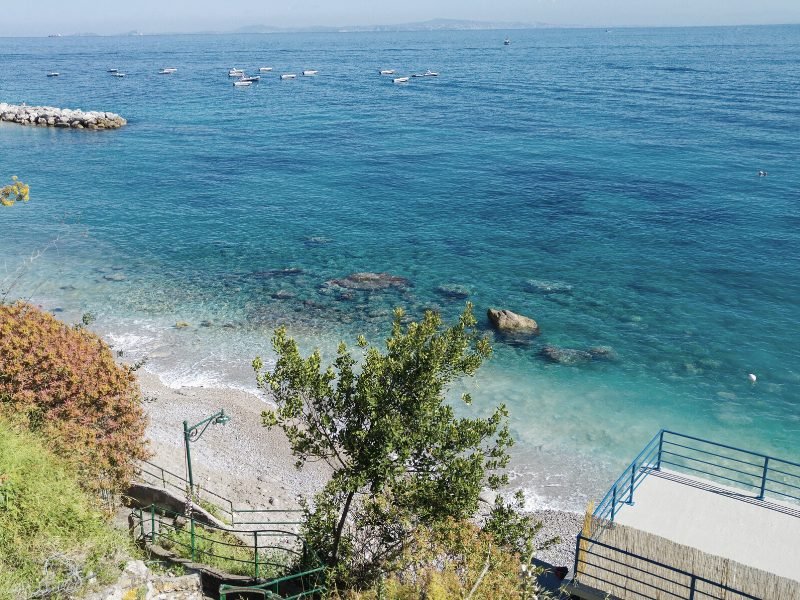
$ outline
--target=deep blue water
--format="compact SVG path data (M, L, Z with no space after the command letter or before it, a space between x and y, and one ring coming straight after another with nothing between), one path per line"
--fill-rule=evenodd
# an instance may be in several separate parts
M363 331L377 342L386 333L391 308L402 304L413 316L432 306L453 319L465 303L436 291L443 284L465 287L489 336L486 307L508 308L538 319L543 335L533 340L495 339L495 355L469 386L479 413L502 401L509 405L517 439L514 467L534 500L576 508L606 485L661 426L796 459L800 458L800 352L796 341L800 299L800 27L514 31L512 46L501 45L506 32L485 32L0 39L0 101L117 111L130 125L115 132L67 131L0 125L0 175L18 175L32 186L32 202L2 212L1 267L8 272L58 236L12 290L74 319L87 310L97 314L96 328L129 356L150 355L150 367L170 384L254 385L247 365L255 354L268 352L269 331L286 322L307 348L332 346ZM409 289L344 294L324 282L360 271L387 272L410 279ZM569 348L611 346L618 360L571 366L548 363L539 353L545 344ZM250 89L234 89L226 73L232 65L251 71L270 65L275 70ZM441 75L396 85L376 72L383 67L405 74L433 69ZM281 82L276 74L318 68L319 76ZM105 73L109 67L128 73L121 81ZM169 77L157 73L168 65L179 69Z

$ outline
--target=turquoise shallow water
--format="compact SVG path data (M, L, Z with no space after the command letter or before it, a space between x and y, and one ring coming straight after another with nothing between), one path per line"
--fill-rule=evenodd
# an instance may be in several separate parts
M171 385L230 385L253 388L249 360L267 351L269 331L286 322L307 347L330 347L363 331L377 342L386 332L391 307L402 304L413 316L432 306L453 319L465 301L441 293L441 285L466 288L489 335L484 310L493 305L536 317L544 333L534 340L495 339L495 355L469 386L481 413L500 401L509 404L516 438L514 471L534 502L577 509L608 484L660 426L796 459L800 458L800 358L798 350L800 183L800 27L638 30L538 30L515 32L511 46L503 47L504 32L488 32L0 39L0 101L119 111L130 124L117 132L65 131L0 125L0 174L21 176L33 188L33 201L2 213L1 266L7 272L58 237L13 289L73 320L86 310L97 313L96 328L128 356L150 355L148 366ZM409 279L408 289L344 294L325 283L358 271L387 272ZM618 360L574 366L551 364L539 354L545 344L569 348L611 346ZM268 64L276 70L250 89L234 89L226 75L232 65L251 71ZM391 67L403 74L433 69L442 75L396 86L376 72ZM318 69L318 77L280 82L276 73ZM107 75L108 67L128 73L121 81ZM156 74L168 65L179 69L171 77ZM179 319L193 325L183 331L172 327Z

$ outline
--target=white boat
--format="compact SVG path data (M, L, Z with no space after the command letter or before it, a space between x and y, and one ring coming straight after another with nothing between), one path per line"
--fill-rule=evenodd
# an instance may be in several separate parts
M47 74L47 77L58 77L60 74L57 72L51 72Z
M386 69L388 70L380 70L379 73L381 75L391 75L395 74L395 70L391 69Z
M401 77L397 78L393 78L393 83L406 83L409 81L409 77Z
M118 71L118 69L108 69L107 72L110 73L117 73Z
M244 71L240 69L233 68L229 70L228 76L231 77L242 77L245 75Z
M511 40L508 38L506 38L503 44L507 46L511 44Z
M233 82L233 85L237 87L244 87L251 86L253 82L249 81L238 80Z
M304 76L314 76L318 74L318 71L316 70L304 70L303 73Z
M260 67L259 70L259 72L265 73L266 72L270 72L274 69L271 67Z
M112 74L114 77L121 78L125 77L125 73L120 72L116 72Z
M242 76L239 80L239 81L244 82L256 82L260 81L260 76L253 76L245 77L247 76Z
M171 74L176 72L177 70L177 68L163 68L160 72L159 70L159 74Z
M296 74L283 74L279 77L283 80L295 79L296 78Z
M430 70L428 70L422 75L425 77L435 77L439 75L438 72L434 72Z

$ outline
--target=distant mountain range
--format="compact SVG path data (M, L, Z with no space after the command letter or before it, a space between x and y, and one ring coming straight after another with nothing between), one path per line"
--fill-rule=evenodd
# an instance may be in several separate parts
M515 22L495 22L449 19L434 19L427 21L388 25L321 26L309 27L277 27L262 25L254 25L242 27L234 31L238 33L267 33L290 32L385 32L471 30L526 29L548 27L553 27L553 25L537 22L533 23Z

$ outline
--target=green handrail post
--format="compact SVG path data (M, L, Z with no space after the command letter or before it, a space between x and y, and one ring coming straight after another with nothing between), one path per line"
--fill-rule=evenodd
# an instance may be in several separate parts
M765 455L764 460L764 465L763 469L761 485L760 489L760 493L758 497L759 500L764 500L766 488L767 478L769 463L769 457Z
M259 579L259 573L258 550L258 532L256 531L253 533L254 537L254 575L255 579Z
M662 454L664 435L664 429L661 429L659 433L659 446L657 459L657 463L655 468L656 472L661 470Z
M191 517L190 522L190 527L191 549L191 558L194 563L195 559L195 521L193 517Z

